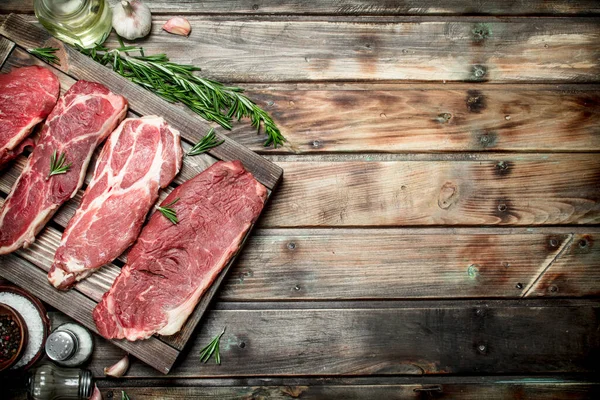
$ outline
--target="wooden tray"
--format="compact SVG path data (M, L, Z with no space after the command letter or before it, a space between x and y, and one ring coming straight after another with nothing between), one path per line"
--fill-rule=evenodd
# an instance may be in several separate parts
M129 102L130 116L149 115L153 114L162 116L175 128L181 132L182 146L185 152L205 134L211 126L184 109L170 104L94 61L49 35L46 31L11 13L0 27L0 66L4 72L14 67L26 65L43 65L53 71L60 79L62 93L79 79L100 82L116 93L123 95ZM102 269L67 292L56 291L47 281L46 275L66 224L77 208L82 194L81 190L74 198L66 203L28 249L22 249L10 255L0 257L0 275L27 290L44 301L68 315L95 332L96 328L92 318L92 310L119 273L119 267L114 264L105 265ZM189 339L237 255L235 256L203 297L195 310L179 333L168 337L155 336L146 340L133 342L118 339L111 342L163 373L168 373L183 348ZM184 158L182 169L174 183L180 184L199 173L218 160L239 160L268 190L269 198L282 178L283 172L281 168L218 132L218 137L226 142L201 156ZM21 156L10 169L0 175L0 205L20 173L26 158ZM50 66L27 53L27 49L50 46L58 49L61 66ZM161 193L162 200L167 193Z

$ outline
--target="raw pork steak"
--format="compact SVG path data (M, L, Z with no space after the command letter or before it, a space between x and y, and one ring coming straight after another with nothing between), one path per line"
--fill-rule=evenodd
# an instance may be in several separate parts
M48 69L36 66L27 67L17 68L6 74L0 74L0 170L10 161L20 154L26 146L34 144L31 140L24 141L36 125L48 116L56 103L60 92L59 79Z
M163 118L155 116L127 119L110 135L99 157L93 177L83 196L80 206L64 231L60 245L55 253L54 262L48 275L49 281L58 289L66 289L120 255L138 236L147 213L158 198L159 189L167 186L179 171L182 160L182 153L178 131L169 127Z
M209 287L239 248L246 233L259 215L264 205L267 193L265 188L237 161L229 162L218 162L200 174L178 187L163 201L162 206L179 199L173 206L180 222L173 224L160 212L155 212L128 255L128 261L111 287L94 310L93 315L99 333L106 338L135 340L149 338L152 334L171 335L179 331L197 304L202 295Z
M0 212L0 254L6 254L35 241L35 236L63 203L74 196L83 183L87 167L92 154L97 145L102 142L124 117L127 109L127 102L123 97L112 93L105 87L97 83L78 81L60 99L45 123L38 143L28 160L23 172L15 183ZM51 157L55 151L66 156L66 163L72 165L66 173L49 177Z

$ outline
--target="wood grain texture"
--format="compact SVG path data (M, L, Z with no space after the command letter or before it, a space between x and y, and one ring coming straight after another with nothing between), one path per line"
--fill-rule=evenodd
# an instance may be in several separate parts
M533 156L522 159L516 155L508 155L495 161L479 162L462 161L444 162L397 161L383 162L374 161L322 162L277 162L286 172L287 177L261 222L262 227L445 225L522 225L591 224L598 223L600 216L600 158L594 154L567 155L557 154ZM489 135L486 140L495 140Z
M0 67L4 64L6 60L15 46L15 44L9 40L3 37L0 37Z
M220 301L258 301L360 299L521 297L553 263L548 273L563 266L574 272L562 274L573 283L559 291L570 296L585 296L598 294L600 290L599 245L593 241L600 231L596 228L590 228L590 233L574 235L588 238L589 252L563 253L563 246L571 243L573 237L568 228L552 228L544 233L521 230L445 229L438 230L358 229L277 229L257 230L238 260L219 297ZM542 291L539 295L554 295L554 292ZM573 282L574 274L579 278L578 282Z
M83 295L75 291L64 292L58 291L49 285L47 281L46 273L32 264L14 255L10 254L2 257L0 265L0 275L15 284L26 289L41 300L60 310L92 331L97 332L92 316L92 311L96 303ZM152 365L163 374L169 372L179 353L176 349L153 337L143 341L131 342L124 340L115 340L105 343L113 348L116 345L141 360Z
M200 119L192 116L181 108L168 103L157 96L113 72L108 68L102 66L74 49L51 37L48 32L37 26L29 23L19 16L11 14L0 27L0 33L8 38L12 38L18 45L24 48L33 48L42 46L53 46L60 49L57 53L61 60L61 65L57 68L78 80L100 81L112 91L121 94L128 100L129 108L139 115L161 115L176 129L180 131L182 137L194 143L201 139L209 129L209 124ZM218 159L227 161L240 160L248 171L252 172L256 179L269 189L274 189L281 179L283 173L280 168L226 136L217 132L217 137L225 141L219 146L211 149L208 153Z
M600 63L597 58L600 48L600 26L597 19L542 18L526 20L521 19L437 21L352 20L348 22L330 21L258 20L189 16L193 32L185 41L160 29L169 16L157 16L150 38L140 42L148 54L168 52L172 60L202 67L204 76L227 82L342 81L435 81L504 82L597 82L600 77ZM117 45L116 39L111 36L108 44Z
M600 248L599 235L580 233L573 236L561 254L548 267L527 293L526 295L532 297L546 296L561 297L567 297L574 296L583 291L589 296L600 296L600 290Z
M175 400L182 399L213 399L228 400L251 399L287 400L293 398L300 398L304 400L357 400L361 399L368 400L376 399L397 400L433 398L437 399L488 400L505 400L519 398L534 400L560 399L583 400L600 396L600 384L572 382L566 383L547 382L527 383L525 379L523 383L503 384L456 384L450 383L442 384L368 385L323 385L316 381L305 385L272 386L267 384L259 386L199 387L129 387L125 385L102 390L104 398L119 397L122 390L131 398Z
M334 303L310 306L296 310L294 303L279 304L281 309L269 309L263 304L245 303L250 309L217 309L208 313L197 335L170 374L170 378L265 376L332 376L461 374L564 373L596 373L599 369L597 358L600 349L599 312L600 303L596 300L572 302L549 301L533 303L518 301L454 302L441 301L425 304L416 302L402 303L386 302L382 309L368 303L346 304L337 309ZM199 361L199 352L224 326L227 330L221 340L221 366L211 362L204 364ZM122 356L121 351L102 343L97 347L98 359L94 361L108 366ZM133 362L126 377L151 377L154 373L140 362Z
M460 15L464 14L475 15L579 15L600 14L598 3L592 0L569 1L551 0L538 0L525 2L514 0L489 3L464 0L441 1L431 0L408 0L400 2L391 2L383 0L297 0L291 1L269 0L243 0L229 1L207 0L203 1L193 0L174 1L156 0L146 0L153 13L202 14L261 14L340 15ZM33 0L4 0L0 5L0 13L16 12L21 13L33 13ZM108 1L115 4L115 0Z
M453 89L442 89L426 85L390 85L388 90L354 84L344 84L339 87L328 87L321 90L299 89L294 84L267 90L249 90L248 95L271 114L288 140L287 145L280 149L266 149L271 153L387 152L504 151L600 151L600 89L583 86L556 89L538 85L505 88L500 85L482 88L474 84L465 84ZM241 123L229 136L259 152L264 152L261 136ZM480 139L485 134L495 137L493 143L482 143Z

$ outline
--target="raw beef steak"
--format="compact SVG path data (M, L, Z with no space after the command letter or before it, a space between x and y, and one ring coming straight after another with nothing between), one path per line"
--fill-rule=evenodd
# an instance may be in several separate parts
M160 212L155 212L128 255L128 261L111 287L94 310L93 315L99 333L106 338L135 340L147 338L154 334L171 335L179 331L204 293L238 250L246 233L259 215L265 203L267 191L238 161L228 162L218 162L200 174L178 187L163 201L162 206L179 199L173 206L180 221L175 225Z
M36 66L17 68L6 74L0 74L0 170L23 151L24 147L33 145L33 141L29 140L25 141L35 125L45 119L52 110L57 101L60 91L59 79L48 69Z
M22 173L15 183L0 212L0 254L7 254L34 241L35 237L60 206L70 198L74 196L83 183L87 167L94 150L114 129L126 114L127 102L123 97L112 93L105 87L97 83L78 81L60 99L45 123L38 143L28 160ZM72 164L66 173L49 177L51 158L55 151L66 156L66 164Z
M148 116L147 117L126 119L109 137L100 154L93 177L82 198L82 203L64 231L60 245L55 253L54 262L48 275L49 281L58 289L66 289L117 257L136 240L149 210L158 198L159 189L167 186L179 171L182 160L182 153L178 131L169 127L162 117Z

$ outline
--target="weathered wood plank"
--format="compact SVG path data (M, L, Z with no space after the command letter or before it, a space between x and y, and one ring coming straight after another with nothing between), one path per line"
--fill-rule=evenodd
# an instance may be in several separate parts
M161 27L168 16L155 18L151 39L143 42L147 54L167 52L172 60L202 67L204 76L224 81L248 82L317 81L439 81L504 82L597 82L600 77L600 65L597 55L600 50L600 25L596 19L556 18L485 20L472 19L453 21L410 21L406 22L362 20L348 22L271 20L263 21L195 16L189 16L193 29L190 37L185 40L162 31ZM112 36L107 43L116 45L116 39Z
M0 27L0 33L13 40L20 46L26 48L52 45L60 50L56 53L61 59L61 65L57 68L74 78L101 82L114 92L123 95L128 101L130 109L140 115L161 115L190 142L194 143L204 136L209 127L207 123L199 118L193 117L181 108L168 103L157 96L102 66L76 50L53 38L41 27L31 24L17 15L11 14ZM218 159L227 161L234 160L240 160L248 171L252 172L256 179L269 189L274 189L282 178L282 169L224 135L217 133L218 138L225 140L220 146L211 149L208 153Z
M595 300L572 302L549 301L532 303L523 300L477 302L463 301L451 303L446 301L424 304L413 302L400 304L387 302L385 308L368 307L368 303L346 304L340 309L319 309L317 304L303 309L294 309L294 303L286 303L281 310L260 309L266 305L249 303L260 308L251 310L215 310L208 313L198 333L171 373L172 378L194 377L356 375L390 375L552 373L598 373L597 353L600 348L600 303ZM200 349L224 327L228 327L221 341L222 365L211 362L204 364L199 361ZM122 356L122 352L107 344L99 343L95 368L112 364ZM146 366L134 361L128 372L127 377L150 377L155 374Z
M579 15L600 14L600 8L594 0L569 1L551 0L520 1L476 2L465 0L458 0L442 2L434 0L410 0L399 2L392 2L381 0L321 0L295 1L264 0L260 2L253 0L224 1L212 0L199 1L195 0L172 1L158 0L146 0L153 13L202 14L260 14L341 15L460 15L464 14L475 15ZM33 0L4 0L0 5L0 13L16 12L21 13L33 13ZM116 0L109 0L112 4Z
M92 331L97 332L92 316L92 311L96 303L85 296L75 291L64 292L58 291L48 284L46 274L37 267L25 260L11 254L2 257L0 265L0 275L17 285L25 288L38 298L54 307L62 310L66 314L78 321ZM131 342L124 340L114 340L110 342L103 341L113 349L115 345L132 354L139 359L153 366L164 374L169 372L179 353L176 349L153 337L143 341Z
M8 57L15 46L15 44L9 40L3 37L0 37L0 67L2 67Z
M566 297L585 292L589 296L596 296L600 295L600 242L597 235L579 233L573 236L568 245L557 259L552 262L545 271L525 295L530 297L545 296Z
M180 399L218 399L223 400L256 399L288 400L293 397L309 400L327 399L331 400L386 399L391 400L422 399L429 395L436 399L448 399L479 400L484 398L490 400L503 400L519 398L546 400L550 398L586 399L594 398L600 395L600 384L580 383L556 383L552 382L505 384L442 384L368 385L317 385L315 381L312 385L300 386L275 386L265 385L257 386L197 387L130 387L126 384L113 388L102 390L104 398L119 397L123 391L131 398L175 400Z
M237 301L426 298L505 297L520 297L553 262L552 270L560 265L568 266L570 273L563 276L572 281L571 271L581 271L579 284L574 284L565 294L572 296L586 296L600 293L600 278L598 265L600 258L599 246L593 242L600 230L590 227L594 234L578 235L588 237L590 252L558 256L564 245L573 241L568 228L552 228L552 232L539 233L505 230L487 232L484 228L473 232L462 230L427 231L362 229L353 230L299 229L293 230L281 229L257 230L222 288L220 300ZM583 271L589 272L588 276L583 276ZM543 292L539 295L552 294Z
M189 16L192 32L188 40L161 30L169 15L155 17L150 38L142 42L147 54L167 52L172 60L196 65L203 68L203 76L227 82L379 81L536 82L599 82L600 64L598 60L600 27L597 18L458 18L441 21L437 18L341 18L314 17L309 21L288 17L250 20L245 16ZM119 46L113 34L106 43L111 46Z
M420 399L429 397L456 399L513 399L525 394L524 398L545 400L551 398L588 399L597 397L600 389L598 381L595 377L578 374L562 376L536 374L524 376L423 376L332 377L305 378L301 377L263 377L160 379L153 378L145 379L130 378L126 380L102 379L95 381L106 399L120 398L122 389L133 399L144 398L177 399L181 398L210 399L289 399L298 393L301 399L378 399L413 398ZM14 388L9 394L10 399L26 399L24 390ZM64 317L51 313L57 324L69 320ZM0 385L6 382L8 387L12 386L6 378L0 377Z
M476 86L466 84L456 89L433 88L429 85L391 85L389 90L370 88L354 89L357 84L343 84L344 88L329 87L321 90L298 90L296 85L268 90L249 90L248 95L271 113L288 140L287 146L270 152L320 153L325 152L408 152L477 151L600 151L600 90L581 87L574 89L554 89L536 85L507 89L499 87L480 89ZM257 151L263 153L262 139L255 131L241 124L229 136ZM492 135L495 139L492 143L483 143L479 140L482 134Z
M451 161L429 162L412 161L368 162L363 161L335 162L278 162L288 175L261 222L261 227L444 225L537 225L560 224L592 224L600 221L600 158L594 154L567 155L557 154L533 156L524 162L518 155L510 155L487 162ZM493 136L484 136L486 140L493 141Z

